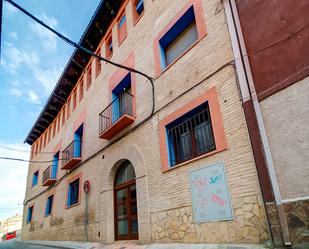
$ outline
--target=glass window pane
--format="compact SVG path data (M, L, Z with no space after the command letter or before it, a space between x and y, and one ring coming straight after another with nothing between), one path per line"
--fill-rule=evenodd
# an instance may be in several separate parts
M117 206L117 219L125 219L123 218L127 217L127 208L126 204L121 204Z
M139 220L136 219L132 220L131 225L131 230L132 234L138 234L138 221Z
M166 48L166 61L167 65L171 64L175 59L192 45L198 38L197 28L195 22L194 22L180 34L174 42Z
M123 190L118 190L116 195L117 197L117 202L125 202L127 197L127 193L126 189L121 189Z
M116 175L116 185L124 183L129 181L135 179L135 173L134 169L132 165L129 161L126 161L120 166Z
M127 220L124 220L116 222L119 224L117 224L118 228L118 235L127 235L128 233L128 222Z

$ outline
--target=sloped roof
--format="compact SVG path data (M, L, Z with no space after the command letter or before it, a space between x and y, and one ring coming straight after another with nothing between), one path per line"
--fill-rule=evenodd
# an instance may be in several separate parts
M30 145L34 143L55 119L69 96L90 59L89 55L77 49L75 49L51 94L48 99L44 107L24 141ZM92 51L96 50L100 42L114 18L115 18L123 0L101 0L101 1L90 21L79 42L80 45Z

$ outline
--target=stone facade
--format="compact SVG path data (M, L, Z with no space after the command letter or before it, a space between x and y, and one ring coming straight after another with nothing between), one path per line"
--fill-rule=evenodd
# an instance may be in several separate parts
M152 236L153 241L165 242L204 243L208 243L212 244L220 242L223 243L262 243L269 238L268 237L267 227L263 203L259 196L247 196L233 200L233 206L236 219L233 221L227 221L203 223L195 223L191 206L164 211L152 214L151 218Z
M237 84L237 79L233 63L233 56L223 6L221 0L202 1L203 15L208 34L174 63L171 67L155 79L155 113L150 119L119 140L104 141L98 137L99 124L98 115L109 103L109 80L119 69L103 62L101 72L96 78L93 74L92 86L87 90L70 117L42 151L51 151L59 145L62 151L72 140L75 124L84 122L84 130L82 163L70 172L59 170L57 183L49 187L41 186L42 171L49 165L40 165L30 164L29 169L24 211L26 217L28 207L33 205L33 220L29 225L24 218L22 234L22 239L63 240L84 240L85 194L81 189L80 204L66 208L66 196L69 179L81 173L81 183L88 179L92 185L89 195L89 216L88 232L90 241L100 241L106 243L115 243L114 204L114 181L116 172L122 161L128 160L132 163L136 176L139 240L141 243L157 242L228 243L262 243L268 239L265 213L253 156ZM212 88L216 89L228 149L215 154L193 160L166 172L162 172L159 131L158 122L168 115ZM128 34L120 46L114 46L112 61L123 62L133 54L135 67L154 76L153 39L188 2L187 0L172 1L158 0L144 0L145 12L137 24L133 25L131 1L126 1L125 9ZM188 176L189 170L212 164L217 162L224 162L234 216L234 220L196 224L193 219L192 206ZM136 120L127 129L133 128L149 116L151 109L151 89L149 83L141 75L136 75ZM47 198L52 192L55 196L52 213L48 218L44 215ZM31 187L32 175L39 168L39 185ZM51 160L51 155L38 153L34 160ZM112 27L113 38L117 44L117 24ZM126 130L115 136L123 135Z

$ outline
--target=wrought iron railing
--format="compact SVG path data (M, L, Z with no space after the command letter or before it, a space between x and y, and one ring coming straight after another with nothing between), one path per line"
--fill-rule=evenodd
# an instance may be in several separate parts
M48 166L48 168L44 170L42 179L42 183L44 183L48 180L53 179L51 180L56 180L57 176L57 170L53 167L55 167L55 165L52 165Z
M167 128L167 132L169 145L169 153L170 165L173 166L201 155L209 152L215 149L215 145L210 117L208 107L207 107L196 114L183 120L183 121L171 126Z
M131 116L133 116L133 109L132 102L134 97L131 93L127 92L123 92L104 109L99 115L99 130L100 134L102 133L110 127L116 122L124 115L127 114Z
M80 158L81 156L82 145L82 141L78 140L73 140L69 146L62 152L62 159L63 165L64 165L69 162L72 158Z

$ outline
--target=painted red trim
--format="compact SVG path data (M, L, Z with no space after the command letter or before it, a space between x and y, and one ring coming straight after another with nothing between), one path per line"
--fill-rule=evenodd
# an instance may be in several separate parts
M262 193L264 201L271 202L275 201L269 176L267 168L266 163L265 157L259 130L255 113L253 105L252 99L251 99L243 103L244 112L245 116L251 143L252 149L259 178Z
M203 94L175 111L167 116L159 122L159 135L160 147L162 166L162 171L165 172L198 159L204 157L209 156L227 149L227 143L224 132L223 122L218 99L216 88L212 87ZM180 164L176 165L169 169L168 152L166 134L166 125L167 125L196 107L206 102L207 100L208 103L213 131L216 148L215 150Z
M155 69L155 73L156 77L157 77L169 68L179 59L185 54L193 47L203 38L207 35L206 26L204 18L204 14L201 0L189 0L188 2L176 15L159 33L157 37L154 40L154 51ZM196 24L198 35L198 39L195 43L191 45L191 47L181 54L175 59L173 63L172 63L163 70L161 69L160 58L159 41L171 28L185 13L192 5L194 10L195 16Z
M81 202L82 183L82 172L78 173L73 176L67 180L66 187L66 194L65 205L65 209L68 209L76 206L80 204ZM76 180L79 179L79 191L78 202L76 204L69 206L67 205L68 195L69 184L74 181Z
M112 99L112 92L115 88L123 79L128 73L128 71L124 69L119 69L110 77L109 82L109 103L111 103ZM133 104L133 117L136 117L136 75L135 73L131 73L131 89L133 97L132 106ZM134 68L135 66L135 57L133 51L126 59L122 64L126 66Z

